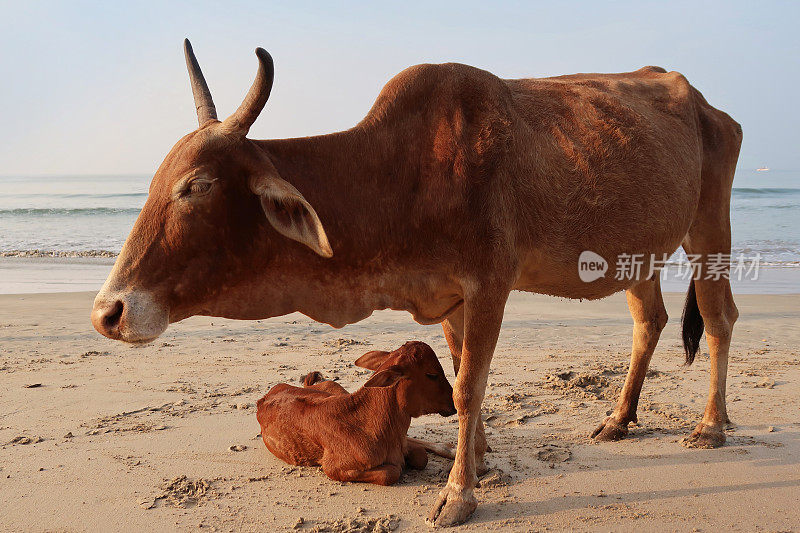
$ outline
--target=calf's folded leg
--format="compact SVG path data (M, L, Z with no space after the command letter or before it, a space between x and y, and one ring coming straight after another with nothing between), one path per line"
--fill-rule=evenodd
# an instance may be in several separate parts
M414 442L410 439L407 439L407 451L405 457L406 465L410 468L420 470L424 469L426 466L428 461L426 449L422 446Z
M384 464L373 468L365 470L349 470L341 469L335 466L323 465L323 470L329 478L337 481L348 482L363 482L386 486L391 485L398 481L401 474L401 469L399 465Z
M409 444L413 443L421 447L425 450L439 456L453 460L455 459L455 450L448 445L431 442L410 437L406 437Z

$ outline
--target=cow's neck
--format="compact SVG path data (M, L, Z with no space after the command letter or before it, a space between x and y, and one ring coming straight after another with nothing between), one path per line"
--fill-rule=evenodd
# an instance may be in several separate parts
M358 127L347 131L321 136L256 142L265 149L281 177L295 186L318 212L329 235L337 240L340 254L349 251L357 239L352 238L354 228L361 234L371 231L372 227L358 227L362 221L376 211L381 201L380 195L370 194L365 188L381 187L389 166L388 156L381 140L382 135L379 129ZM372 202L362 202L360 198L371 198ZM355 211L352 206L359 206Z
M334 250L334 258L322 259L303 246L295 243L283 244L280 252L274 255L258 289L263 305L271 307L263 316L277 316L298 310L315 319L338 327L361 320L376 310L389 308L407 310L421 323L437 323L459 303L450 286L445 289L446 297L440 297L442 283L418 257L420 244L413 234L413 211L402 204L404 198L410 198L414 180L410 178L421 158L413 145L401 143L379 127L360 127L327 136L257 142L268 154L281 177L295 186L318 212Z

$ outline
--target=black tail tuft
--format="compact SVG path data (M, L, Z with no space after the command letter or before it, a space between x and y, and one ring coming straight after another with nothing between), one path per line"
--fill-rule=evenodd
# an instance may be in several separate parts
M694 279L692 280L689 287L682 316L682 335L685 354L685 360L687 365L691 365L699 348L700 340L704 331L704 322L697 303Z

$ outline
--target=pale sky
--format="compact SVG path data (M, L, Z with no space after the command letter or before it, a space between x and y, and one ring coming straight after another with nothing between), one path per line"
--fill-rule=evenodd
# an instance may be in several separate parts
M744 126L744 140L737 186L800 186L800 109L798 91L800 84L800 2L616 2L601 6L599 2L392 2L379 8L376 2L245 2L61 2L0 2L0 100L5 125L0 130L0 175L83 174L152 174L177 139L197 126L182 50L183 37L190 37L222 118L237 107L256 73L255 46L264 46L276 62L275 86L269 103L250 133L253 138L302 136L347 129L364 117L384 83L403 68L417 63L456 61L486 69L502 77L546 76L577 72L620 72L651 64L682 72L715 106L725 110ZM775 171L756 175L751 169L767 164Z

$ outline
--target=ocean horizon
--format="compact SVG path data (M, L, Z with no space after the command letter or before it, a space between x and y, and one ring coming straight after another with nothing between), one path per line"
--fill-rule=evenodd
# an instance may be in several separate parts
M0 176L0 260L1 281L0 292L38 292L70 290L95 290L121 248L147 198L151 177L144 175L100 175L96 176ZM763 287L764 292L800 292L800 258L800 187L754 187L733 188L731 210L732 232L732 257L757 258L762 266L798 271L779 275L778 289ZM781 175L780 183L795 183L799 172ZM763 178L762 173L751 172L742 181L750 183ZM680 248L670 259L670 264L686 260ZM50 259L44 262L32 263L34 259ZM42 283L37 283L37 276L44 276ZM665 283L665 290L671 290L671 283ZM28 259L24 263L11 259Z

